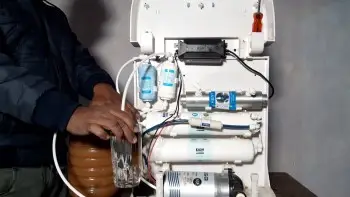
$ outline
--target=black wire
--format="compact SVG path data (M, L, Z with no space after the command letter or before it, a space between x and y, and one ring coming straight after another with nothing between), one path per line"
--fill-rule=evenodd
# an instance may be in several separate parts
M148 166L148 162L147 157L145 154L142 154L142 156L146 166Z
M179 109L180 99L183 83L181 79L179 93L177 98L177 102L175 112L161 123L160 124L160 125L155 132L156 133L152 136L150 141L149 144L148 150L151 151L150 149L154 139L155 139L160 128L164 127L167 122L172 118L175 118L173 120L178 117L179 113ZM177 53L176 51L174 59L176 62L176 63L178 67L177 57ZM175 113L177 115L174 117ZM180 72L179 75L181 74Z
M169 126L184 124L188 124L188 120L171 120L173 121L168 121L164 123L164 125ZM161 128L162 127L162 123L159 124L154 126L148 129L142 133L142 137L143 137L147 134L157 129L157 128Z
M182 79L181 80L180 85L179 92L177 100L176 109L175 111L177 111L176 116L177 118L179 115L179 106L181 94L183 86L182 74L179 68L178 63L178 51L176 51L175 54L174 59L179 70L180 71L179 74L181 77L178 77Z
M262 74L259 72L255 70L246 64L237 54L232 51L228 50L226 50L228 55L230 55L236 58L238 62L240 62L242 66L248 70L249 71L256 75L257 75L262 78L265 82L267 82L271 90L270 94L268 98L271 99L274 95L275 92L273 84Z

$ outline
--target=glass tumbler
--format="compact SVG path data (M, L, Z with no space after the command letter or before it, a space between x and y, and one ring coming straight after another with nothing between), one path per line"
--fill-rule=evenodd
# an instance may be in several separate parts
M112 162L114 177L114 183L117 188L132 188L139 185L142 174L142 148L141 135L139 132L134 134L137 136L137 143L132 144L125 140L117 141L115 137L111 137L111 148Z

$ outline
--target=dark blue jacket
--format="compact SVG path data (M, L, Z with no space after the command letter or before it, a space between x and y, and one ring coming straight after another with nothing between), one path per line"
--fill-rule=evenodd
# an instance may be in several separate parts
M4 161L4 155L10 155L15 165L43 165L52 161L51 154L51 144L53 133L59 130L63 140L67 124L73 112L78 107L78 94L90 99L93 95L93 86L98 83L107 83L114 85L108 74L97 65L94 59L89 53L79 42L69 26L66 16L61 10L40 0L0 0L0 159L0 163ZM64 146L64 141L58 141L59 146Z

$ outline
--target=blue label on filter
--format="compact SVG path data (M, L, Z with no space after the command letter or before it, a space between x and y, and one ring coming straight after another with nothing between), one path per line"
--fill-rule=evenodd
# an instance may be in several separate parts
M229 101L230 104L229 105L229 110L236 110L236 92L232 91L229 93L230 98Z
M213 91L209 93L209 107L216 108L216 93Z
M170 87L174 86L176 76L175 75L175 70L171 69L164 69L163 80L163 86L166 86Z
M141 65L138 69L139 81L139 85L140 91L139 89L140 96L139 94L140 99L144 101L151 102L155 100L157 95L156 94L156 89L155 91L156 83L157 71L155 67L150 64L143 64L145 65Z
M233 111L236 110L236 98L237 96L235 91L225 92L217 92L213 91L209 93L209 107L214 108L220 109L231 110Z
M153 83L152 78L151 76L145 76L141 78L141 84L140 86L142 95L143 94L152 94L152 90L153 90L155 84ZM146 74L148 74L147 72Z
M151 77L149 76L145 76L140 79L144 80L151 80Z
M209 128L210 126L210 124L208 123L202 123L201 125L202 127L206 127Z

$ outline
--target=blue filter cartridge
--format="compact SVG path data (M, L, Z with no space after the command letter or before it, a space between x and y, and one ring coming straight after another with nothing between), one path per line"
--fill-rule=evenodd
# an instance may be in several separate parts
M147 102L155 102L157 98L157 69L150 63L145 63L147 64L140 65L138 69L139 92L139 97L142 101Z

